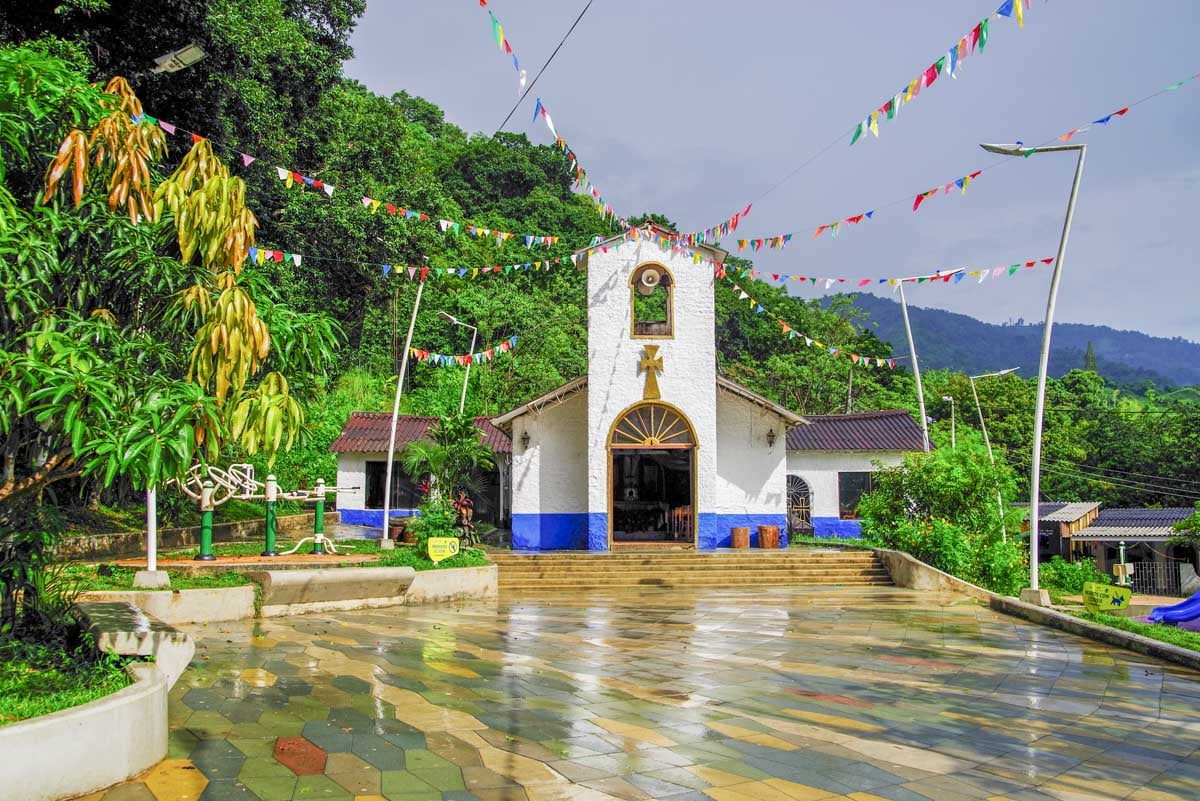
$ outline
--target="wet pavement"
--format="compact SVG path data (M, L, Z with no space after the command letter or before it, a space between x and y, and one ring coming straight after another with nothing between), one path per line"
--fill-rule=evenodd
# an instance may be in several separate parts
M1000 615L967 599L894 589L791 589L624 593L604 596L502 597L499 603L395 608L187 628L198 640L197 659L170 694L170 758L137 780L88 797L89 801L273 801L277 799L549 801L560 799L670 799L674 801L951 800L1126 799L1153 801L1200 798L1200 674Z

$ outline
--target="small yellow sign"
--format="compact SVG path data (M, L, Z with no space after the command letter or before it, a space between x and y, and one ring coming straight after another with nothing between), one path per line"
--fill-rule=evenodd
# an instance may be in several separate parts
M1130 588L1090 582L1084 584L1083 591L1083 601L1087 610L1094 613L1128 609L1132 593Z
M458 538L437 537L428 539L428 548L429 558L435 563L458 554L460 549Z

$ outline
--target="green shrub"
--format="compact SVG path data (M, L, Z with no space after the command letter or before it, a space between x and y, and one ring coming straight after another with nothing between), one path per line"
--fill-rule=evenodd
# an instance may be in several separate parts
M1061 594L1082 594L1084 584L1088 582L1111 584L1112 578L1097 569L1092 559L1082 559L1071 562L1063 559L1059 556L1054 556L1049 562L1039 565L1039 574L1040 584L1049 590L1056 591Z
M419 507L419 515L407 519L407 529L415 535L417 552L424 556L428 556L428 540L434 537L457 537L459 532L454 526L455 515L447 500L430 494L423 499Z

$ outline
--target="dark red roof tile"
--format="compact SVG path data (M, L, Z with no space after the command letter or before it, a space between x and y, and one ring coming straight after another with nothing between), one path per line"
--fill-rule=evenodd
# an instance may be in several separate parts
M387 451L389 442L392 415L388 413L354 411L351 415L341 433L329 448L335 453L358 452L378 453ZM400 452L408 443L427 438L426 432L439 418L432 416L401 415L397 421L395 451ZM511 441L505 433L494 426L487 417L475 417L475 427L484 432L482 441L497 453L508 453L512 452Z

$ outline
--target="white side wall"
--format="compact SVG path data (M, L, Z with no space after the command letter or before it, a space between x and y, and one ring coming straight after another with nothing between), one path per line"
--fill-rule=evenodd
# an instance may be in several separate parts
M386 461L386 454L338 453L337 480L336 487L353 489L340 489L336 494L336 504L338 509L366 509L366 463L368 459Z
M788 451L786 474L801 476L809 486L812 496L812 517L817 518L840 517L838 472L872 472L877 469L876 462L890 468L903 463L904 452L836 452Z
M526 514L585 513L588 507L587 478L587 390L539 413L531 412L517 417L513 422L512 438L513 447L511 476L512 488L512 515ZM530 441L527 448L521 444L524 433L529 433Z
M717 464L715 333L713 272L709 266L693 264L690 258L667 251L642 238L592 255L588 261L589 385L587 419L587 446L592 454L587 476L589 513L607 518L609 485L607 449L609 431L618 414L643 399L646 375L638 369L645 345L656 345L664 366L658 380L662 402L675 406L688 417L698 437L697 464L698 512L711 512L715 501ZM652 261L668 268L673 278L673 339L632 338L629 278L638 267Z
M716 408L717 465L715 507L712 511L722 514L773 514L782 515L786 513L786 475L785 426L781 418L745 400L718 389ZM777 434L772 448L767 445L767 433L772 430Z

